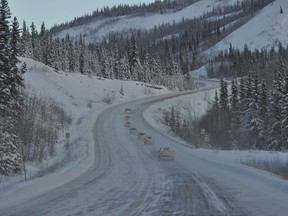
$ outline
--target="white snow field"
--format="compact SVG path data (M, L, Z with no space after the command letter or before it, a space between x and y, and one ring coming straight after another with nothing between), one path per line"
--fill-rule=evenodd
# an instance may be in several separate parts
M280 41L285 48L288 43L288 0L276 0L267 6L257 13L255 15L251 20L235 31L233 32L217 44L205 52L208 56L212 55L217 54L217 52L223 49L228 49L231 43L232 46L243 50L245 43L248 47L251 50L267 48L269 51L274 45L276 50ZM280 6L283 10L283 14L280 13Z

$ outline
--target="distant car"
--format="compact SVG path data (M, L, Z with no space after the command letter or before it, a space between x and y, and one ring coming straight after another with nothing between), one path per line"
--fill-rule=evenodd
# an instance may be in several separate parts
M125 111L126 114L132 114L132 109L128 108L126 108Z
M144 139L145 137L145 133L141 132L140 133L139 132L137 136L138 138L139 139Z
M154 144L154 140L153 137L149 136L146 136L144 139L144 144Z
M157 152L157 156L159 160L174 160L174 150L172 148L168 147L161 147Z
M125 122L125 127L130 128L131 127L131 123L128 121Z
M135 134L137 133L137 129L134 127L132 127L129 129L130 133Z

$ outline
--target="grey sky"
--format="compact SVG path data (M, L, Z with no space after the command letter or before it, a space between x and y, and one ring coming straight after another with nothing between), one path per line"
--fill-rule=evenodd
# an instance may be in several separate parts
M73 20L75 16L76 17L84 15L86 13L90 13L98 8L100 9L106 6L110 7L116 5L124 3L129 4L138 4L142 2L149 3L155 0L8 0L11 12L13 17L16 16L21 26L24 19L29 26L33 21L36 25L38 30L43 20L47 28L51 27L56 23L58 24L64 22Z

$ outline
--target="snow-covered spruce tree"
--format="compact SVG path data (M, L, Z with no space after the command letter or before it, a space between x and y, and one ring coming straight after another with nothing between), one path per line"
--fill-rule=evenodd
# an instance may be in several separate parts
M268 112L268 98L269 98L267 86L265 80L262 80L259 91L259 112L260 120L261 118L263 123L262 132L262 140L261 138L262 149L267 149L268 133L268 129L269 125L267 112Z
M258 74L254 72L251 76L251 92L250 97L248 97L246 102L247 104L247 108L245 112L244 121L244 125L246 132L246 142L248 143L249 147L249 148L256 149L263 149L263 141L266 133L264 129L263 119L262 119L260 114L259 93L259 79Z
M112 60L112 58L108 52L104 49L101 49L99 53L99 58L101 70L101 75L103 78L112 79L113 75L113 64L111 64Z
M288 72L286 72L286 75L283 87L283 99L282 97L283 103L282 115L283 117L282 123L283 133L283 144L282 146L284 150L288 150Z
M149 63L149 56L147 51L145 49L144 53L144 57L142 67L142 73L140 75L141 81L145 82L146 83L150 83L152 79L151 74Z
M31 42L30 37L31 36L28 28L25 21L23 21L22 30L22 34L20 39L19 48L19 55L25 57L29 58L33 58L32 53L32 46Z
M222 78L221 77L220 86L220 94L219 103L220 107L219 120L219 128L221 132L222 136L221 137L220 136L218 141L221 146L222 149L230 149L231 145L231 116L230 112L229 103L228 89L227 82Z
M136 61L133 67L132 68L131 75L132 80L137 81L138 81L142 82L144 78L143 70L142 65L139 58L137 56Z
M32 51L32 55L33 59L37 61L41 61L41 53L40 48L41 50L40 46L39 35L37 31L36 26L34 23L33 21L30 27L31 31L31 38L30 36L31 41Z
M238 144L239 140L238 141L239 133L240 122L239 109L239 102L238 85L237 80L232 79L231 92L231 96L230 100L231 108L231 140L234 149L239 148Z
M19 91L19 87L23 81L16 65L17 63L17 58L18 50L17 43L19 39L19 32L17 19L13 20L11 33L10 35L9 20L11 16L7 0L1 0L0 5L0 175L9 175L21 172L20 166L21 158L17 151L18 146L20 145L20 141L17 135L16 127L18 118L21 112L21 95Z
M131 75L129 65L128 59L127 58L125 54L120 60L120 65L119 78L125 80L131 80Z
M43 22L42 21L40 33L39 35L40 39L41 58L40 61L47 65L49 64L49 62L48 53L50 52L49 47L49 34L45 27L45 23ZM25 32L21 33L24 34L24 33Z
M72 72L75 71L75 66L76 68L75 64L76 60L75 55L75 51L73 42L69 35L66 35L65 40L65 45L67 50L68 60L68 71Z
M8 176L10 175L17 174L21 173L21 164L22 160L20 155L17 150L19 148L17 147L21 145L21 142L18 136L13 133L14 131L13 125L15 122L12 118L8 117L10 118L5 118L5 120L4 124L0 126L0 175Z
M79 59L79 70L81 74L84 74L85 72L85 58L86 54L85 50L86 52L85 47L85 40L82 35L81 33L80 35L79 44L80 48Z
M159 60L158 60L155 58L150 58L149 65L150 70L151 74L151 77L152 81L151 79L152 84L163 85L164 85L163 80L163 75L160 64L159 65Z
M138 57L138 52L136 42L134 35L132 35L130 39L131 40L127 39L127 53L128 59L131 75L131 77L137 77L137 75L133 75L132 72L133 74L133 69L139 60Z
M117 49L115 49L113 56L114 61L113 64L113 70L114 78L116 79L120 79L120 57L119 53Z
M269 129L269 141L268 148L269 150L280 151L282 148L283 128L282 121L283 121L282 116L282 89L282 82L283 78L281 73L279 72L280 71L276 72L274 80L273 87L269 100L269 110L268 115L270 128Z

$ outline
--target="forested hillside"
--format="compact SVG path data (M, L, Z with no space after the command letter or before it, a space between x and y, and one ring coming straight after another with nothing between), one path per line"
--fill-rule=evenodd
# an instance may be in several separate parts
M152 17L151 12L144 16L138 11L145 10L146 6L121 6L97 12L90 16L85 16L81 18L85 24L93 22L98 25L84 34L85 28L81 28L82 20L76 28L79 34L69 35L69 28L64 36L61 29L70 27L70 24L63 24L61 28L46 29L44 22L39 33L34 23L29 27L24 21L21 42L21 56L29 57L62 71L77 71L83 74L94 75L106 78L140 81L167 86L172 89L184 90L195 87L188 72L206 63L200 54L205 50L248 21L262 8L273 1L272 0L256 1L214 1L210 2L206 1L158 1L148 7L156 9L155 13L159 13L159 8L166 8L161 12L169 17L177 14L179 22L173 22L141 29L141 20L139 26L128 30L108 31L105 37L99 36L97 28L101 29L94 19L99 16L103 21L111 18L104 18L116 14L113 18L118 18L117 14L128 13L139 20ZM179 18L184 9L193 8L200 9L204 12L200 16L188 18ZM114 22L106 21L100 25L109 27ZM98 35L99 40L95 41L90 38ZM180 14L171 12L171 9L177 10ZM123 12L124 8L129 8L129 12ZM61 37L52 36L62 33ZM205 7L209 8L207 13ZM122 28L126 25L122 23Z

